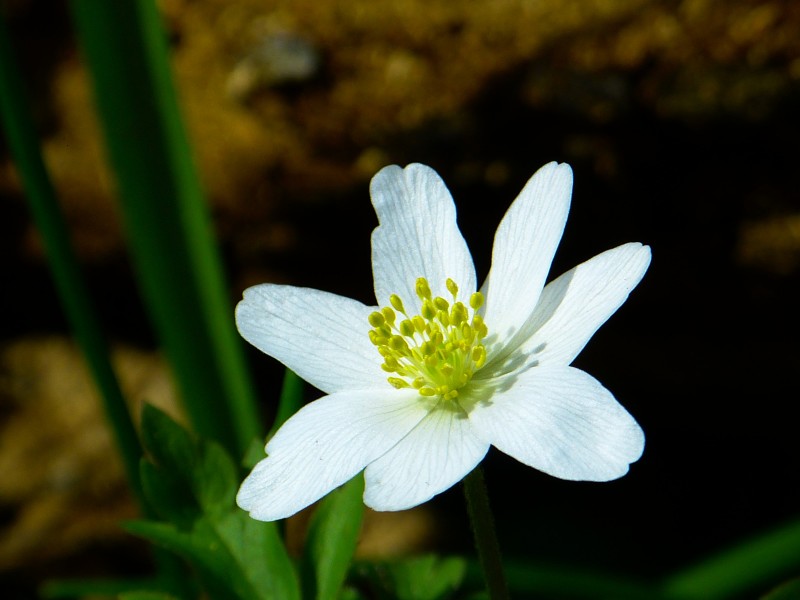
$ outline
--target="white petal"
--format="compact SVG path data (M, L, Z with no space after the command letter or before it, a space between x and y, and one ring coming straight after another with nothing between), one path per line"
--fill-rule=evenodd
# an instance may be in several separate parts
M350 389L363 389L388 385L384 372L380 369L381 357L368 338L368 316L373 309L351 299L312 289L270 284L263 284L245 290L243 300L236 306L236 324L242 336L261 351L275 358L320 390L329 393Z
M555 252L564 230L570 203L572 184L572 171L568 165L553 162L539 169L527 183L502 220L495 235L491 268L483 289L486 300L484 316L490 333L504 339L517 330L535 307L545 282Z
M570 367L541 367L512 376L504 383L510 385L509 389L496 392L489 401L477 404L468 416L477 433L487 442L521 462L558 478L571 480L606 481L621 477L628 471L629 464L641 457L644 445L644 434L634 419L597 380L580 370Z
M482 459L490 446L475 435L465 414L451 410L435 409L424 419L398 444L366 468L364 501L371 508L382 511L402 510L416 506L446 490L466 476Z
M381 306L387 306L390 294L397 294L402 298L408 311L415 310L419 305L415 291L416 278L426 277L433 294L449 298L445 283L447 278L453 279L460 288L459 297L466 300L477 289L474 267L470 253L456 223L456 213L452 198L444 183L434 170L421 164L412 164L403 169L397 166L387 166L375 175L371 183L371 197L380 223L372 235L372 257L376 298Z
M239 489L236 503L255 519L270 521L288 517L309 505L354 476L368 464L391 448L421 420L427 412L414 390L390 390L345 392L324 397L306 406L286 422L266 446L267 457L258 463Z
M525 368L530 365L568 365L573 361L596 331L624 302L645 274L651 259L650 248L637 243L629 243L607 251L581 264L547 285L533 313L512 342L506 347L506 351L491 358L487 372L508 372L516 368Z

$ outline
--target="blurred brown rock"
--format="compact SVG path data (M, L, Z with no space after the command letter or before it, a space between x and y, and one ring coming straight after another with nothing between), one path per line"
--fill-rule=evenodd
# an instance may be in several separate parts
M620 116L634 104L661 117L694 120L734 116L759 120L800 82L800 7L781 0L740 0L722 3L699 0L615 0L432 2L412 0L384 3L360 0L344 3L278 0L200 1L164 0L161 4L172 46L175 77L200 172L207 188L219 235L244 259L293 248L294 224L283 219L278 207L289 201L308 202L309 198L334 195L364 181L380 166L393 160L392 138L438 119L458 120L498 80L514 72L526 74L517 92L533 109L567 110L602 123ZM83 257L97 259L122 250L121 230L79 52L74 48L54 65L49 103L56 125L45 141L45 153ZM18 186L7 169L0 169L0 189L10 193Z
M94 386L86 370L81 354L72 343L62 338L51 337L11 342L0 348L0 411L3 417L0 427L0 508L14 517L4 523L0 536L0 571L25 564L40 564L88 546L97 541L121 540L128 537L119 526L120 520L136 517L137 510L128 492L121 465ZM174 391L162 360L154 355L120 347L114 353L114 363L127 396L134 404L134 412L145 401L156 404L175 415Z

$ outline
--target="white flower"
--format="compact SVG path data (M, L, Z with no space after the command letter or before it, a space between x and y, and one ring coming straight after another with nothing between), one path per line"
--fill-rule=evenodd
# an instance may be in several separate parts
M371 181L371 196L380 223L371 236L374 286L379 308L314 289L265 284L247 289L236 311L237 327L245 339L327 394L296 412L266 445L266 456L242 484L236 502L258 520L275 520L291 516L365 469L364 503L377 510L401 510L421 504L457 483L481 461L491 445L527 465L564 480L605 481L621 477L642 454L645 436L633 418L596 379L570 365L596 330L615 312L642 278L650 262L650 248L633 242L602 253L544 286L569 210L573 173L568 165L551 163L537 171L505 215L495 235L491 270L479 293L472 258L457 225L454 203L437 172L420 164L384 167Z

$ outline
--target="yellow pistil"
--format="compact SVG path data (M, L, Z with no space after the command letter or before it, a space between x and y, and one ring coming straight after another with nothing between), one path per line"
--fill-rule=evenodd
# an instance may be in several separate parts
M433 297L428 281L423 277L416 279L415 290L421 304L420 315L409 316L400 297L391 294L389 301L391 305L370 314L368 319L372 328L369 332L370 340L384 359L381 369L392 374L387 381L395 388L414 388L422 397L438 397L448 400L457 399L460 390L470 381L476 370L482 367L486 359L486 350L482 343L489 331L478 312L485 300L480 292L473 293L469 300L469 307L457 300L458 286L453 280L448 278L445 285L452 298L452 302L442 297ZM396 312L405 317L398 320Z

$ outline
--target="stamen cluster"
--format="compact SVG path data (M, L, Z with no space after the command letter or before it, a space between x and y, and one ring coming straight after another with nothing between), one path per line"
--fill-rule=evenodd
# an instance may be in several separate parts
M469 302L469 308L457 299L458 287L452 279L446 279L446 286L452 297L452 303L442 297L433 297L427 279L421 277L416 280L416 293L421 302L420 315L409 316L400 297L394 294L389 297L391 307L384 307L370 314L369 322L373 329L369 331L369 338L384 359L381 369L392 374L387 381L396 388L414 388L423 396L430 397L437 396L449 400L457 398L459 389L468 383L476 370L486 361L486 350L481 342L488 334L487 328L477 310L483 305L484 297L480 292L472 293ZM405 318L399 320L397 312Z

